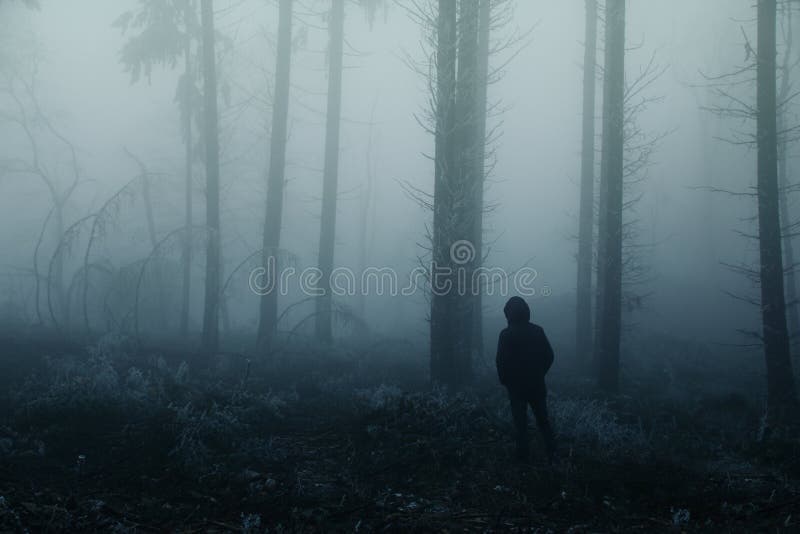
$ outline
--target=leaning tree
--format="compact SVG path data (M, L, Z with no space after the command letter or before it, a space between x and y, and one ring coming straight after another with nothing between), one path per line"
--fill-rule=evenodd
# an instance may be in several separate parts
M196 5L193 0L142 0L136 10L129 10L120 15L114 24L129 36L120 53L120 61L131 76L132 84L144 79L150 80L155 67L176 68L181 64L182 70L175 93L175 99L180 108L181 128L184 144L184 231L182 253L182 276L180 322L180 333L185 336L188 332L191 286L193 208L193 191L194 185L193 168L197 152L194 125L200 123L201 92L197 85L199 70L199 52L201 48L201 34Z

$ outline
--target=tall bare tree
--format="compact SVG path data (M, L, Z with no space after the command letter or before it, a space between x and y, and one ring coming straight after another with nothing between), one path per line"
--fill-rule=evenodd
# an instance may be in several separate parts
M610 391L618 391L619 379L622 297L622 247L623 227L622 220L623 198L624 156L625 44L625 0L607 0L605 16L605 48L601 186L600 196L605 199L601 204L603 223L599 239L605 244L602 248L603 256L598 259L603 265L599 276L603 277L600 307L600 342L596 368L598 384L601 388Z
M435 134L432 257L434 268L445 268L450 266L450 245L453 238L451 219L453 209L451 187L456 169L454 145L453 141L456 119L457 14L457 3L451 0L439 0L436 24L436 85L434 98ZM432 287L430 325L431 377L434 381L447 382L452 380L455 354L452 301L452 291L445 291L445 285L452 282L438 272L431 272Z
M576 353L579 359L586 359L591 352L592 338L592 324L591 317L593 237L595 162L595 116L597 53L597 29L598 9L597 0L585 0L585 29L583 97L582 145L577 272L576 323Z
M762 330L768 382L768 405L773 413L782 413L787 407L796 404L796 394L791 362L784 289L783 262L779 205L778 166L777 89L776 48L777 0L758 0L757 9L758 30L757 47L757 170L758 220Z
M273 106L267 191L267 197L263 235L263 254L266 273L270 280L271 291L267 292L261 297L257 344L260 348L264 348L276 329L278 300L277 277L284 190L290 79L292 36L292 0L280 0L274 98Z
M792 75L797 59L795 49L796 45L794 37L793 7L791 3L784 6L783 15L783 29L784 51L780 67L780 89L778 93L778 105L780 109L777 117L779 134L778 149L778 171L779 203L782 225L784 229L783 244L783 261L786 274L785 285L787 308L788 331L790 339L800 326L800 316L798 312L797 291L797 283L795 271L794 237L789 229L793 227L789 206L790 175L789 154L789 144L788 105L792 97Z
M491 48L492 0L479 0L477 57L474 122L476 146L474 152L475 177L474 230L472 241L475 251L475 269L480 269L483 264L483 249L484 213L485 207L484 192L486 181L486 159L489 65ZM478 288L477 292L473 295L474 301L472 333L473 351L480 355L484 350L483 325L483 288Z
M184 69L179 90L182 116L182 127L185 147L184 162L184 240L182 252L182 274L180 328L181 335L187 336L189 327L190 299L191 291L192 239L193 215L193 166L194 162L193 135L193 125L194 103L196 91L192 55L192 32L190 28L195 27L196 17L195 9L192 2L187 0L184 6L184 24L186 28L183 45L184 49Z
M332 0L329 27L330 36L326 125L325 154L323 176L323 190L318 264L321 274L319 286L320 294L316 300L316 338L323 342L330 342L332 338L332 299L330 283L330 276L333 270L338 183L339 145L341 114L343 53L344 39L344 2L340 0Z
M469 255L459 259L450 257L454 261L458 261L458 269L463 271L464 280L472 281L477 261L477 254L473 241L477 233L478 215L478 189L483 187L482 170L482 154L477 147L485 145L484 135L479 129L478 108L481 62L479 55L479 37L480 3L474 0L459 4L458 23L456 89L456 120L454 136L455 164L455 179L451 192L454 197L452 214L456 242L469 242L472 248ZM458 286L453 299L456 325L455 340L456 359L453 371L457 382L466 381L470 375L474 338L475 288Z
M220 186L219 145L216 65L213 0L201 0L201 14L203 41L204 122L203 127L205 146L206 188L206 225L208 230L206 260L206 268L202 343L204 353L209 355L218 351L219 337L219 312L221 256L220 215L219 202Z

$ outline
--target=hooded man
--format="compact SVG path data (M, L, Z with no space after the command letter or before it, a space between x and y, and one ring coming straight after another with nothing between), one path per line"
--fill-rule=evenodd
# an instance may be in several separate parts
M529 458L529 447L527 431L527 406L531 406L539 429L542 435L549 459L552 463L555 452L555 441L548 417L546 401L547 393L545 377L554 360L553 350L542 328L530 322L531 311L527 304L522 298L515 296L508 300L504 308L504 312L509 326L500 332L496 360L499 381L507 388L516 432L517 459L526 462Z

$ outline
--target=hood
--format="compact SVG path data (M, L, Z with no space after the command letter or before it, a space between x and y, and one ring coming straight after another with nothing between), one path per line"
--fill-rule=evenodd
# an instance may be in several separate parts
M516 323L526 323L530 321L531 312L527 303L521 297L515 296L508 300L504 308L504 313L509 324Z

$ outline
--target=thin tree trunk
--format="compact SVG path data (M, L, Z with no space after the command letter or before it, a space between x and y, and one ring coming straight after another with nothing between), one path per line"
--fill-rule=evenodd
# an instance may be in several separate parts
M191 35L189 30L191 17L191 2L186 3L185 19L186 33L184 47L184 65L183 123L185 150L185 182L184 186L185 208L185 228L182 255L182 285L181 300L180 333L183 337L188 336L191 284L193 205L192 199L193 181L193 159L192 112L193 114L192 95L193 75L191 65Z
M597 50L597 0L586 0L585 5L586 12L583 98L582 149L578 249L576 312L576 355L581 360L587 360L590 356L592 348L592 334L591 307L593 236L595 161L595 114Z
M56 208L51 208L44 221L36 244L34 249L33 260L33 265L35 288L35 311L37 319L37 326L43 326L44 322L41 310L40 295L41 297L41 281L42 277L39 271L39 252L45 236L46 230Z
M477 256L473 242L477 229L477 191L482 185L479 164L478 147L485 142L478 134L479 121L477 116L478 78L480 69L479 52L479 30L480 6L476 0L461 2L459 9L456 90L456 109L457 119L454 139L456 158L456 181L453 189L455 236L458 241L470 243L467 249L468 254L462 258L457 256L450 259L456 264L455 268L463 281L457 285L453 297L456 328L454 332L455 352L454 366L452 370L454 385L461 385L469 381L472 371L472 350L474 346L474 322L475 294L472 286Z
M48 292L50 286L54 287L54 292L57 299L56 309L58 310L60 317L60 321L64 323L69 330L69 323L70 315L64 288L64 255L63 251L59 251L56 256L52 273L52 279L48 279ZM63 208L58 199L54 199L55 218L56 224L56 242L58 247L65 233Z
M761 304L763 328L763 334L768 386L768 404L773 415L783 413L786 407L797 402L790 355L789 340L786 321L780 217L779 212L776 75L776 0L758 0L758 33L757 76L758 206Z
M491 28L491 0L479 0L478 43L478 66L476 84L476 138L477 144L475 152L476 175L477 183L475 189L475 227L472 241L475 249L475 268L479 269L483 266L484 192L486 177L486 159L488 96L488 80ZM479 287L474 299L472 337L473 350L479 358L484 354L483 320L483 288Z
M215 41L213 4L211 0L201 0L202 11L204 88L204 128L206 171L206 213L207 241L205 295L202 344L204 352L208 355L217 352L219 340L219 302L220 280L220 247L219 174L219 148Z
M607 219L607 200L608 196L607 175L605 168L604 157L608 153L606 131L606 123L609 106L609 92L605 89L608 81L608 74L605 69L608 59L608 48L604 54L603 88L602 101L601 142L601 164L599 184L597 196L597 245L595 273L596 279L594 317L592 360L595 373L599 373L600 367L600 358L602 351L602 339L603 315L605 276L607 261L606 249ZM605 34L609 31L607 19L605 22ZM605 6L606 14L609 8Z
M791 235L784 235L783 240L783 262L786 273L785 284L787 315L787 327L790 338L796 332L800 323L800 318L798 314L797 292L796 288L795 259L793 239ZM785 228L792 224L792 219L790 214L787 189L790 185L788 178L789 173L787 151L787 141L781 141L779 149L779 187L782 192L779 196L782 225Z
M778 153L778 166L779 206L782 225L786 233L783 237L783 263L786 274L785 287L788 324L787 328L790 339L797 331L800 321L798 314L793 237L786 230L792 223L792 219L789 209L788 195L789 179L788 142L786 133L782 133L779 140ZM785 50L781 67L782 75L782 81L778 99L781 110L778 114L778 132L786 132L786 108L791 97L791 74L794 58L793 53L794 45L792 13L792 9L789 5L785 11L786 23L786 35Z
M365 172L366 181L361 208L359 231L359 265L360 271L363 275L367 267L369 247L370 225L369 217L372 212L372 200L374 184L373 157L374 118L377 101L376 97L371 110L366 151ZM362 287L358 294L358 306L359 314L362 320L366 321L366 295L365 288Z
M457 3L452 0L438 0L435 114L435 161L432 254L433 264L430 327L431 377L433 381L446 383L451 379L454 355L451 296L445 287L448 282L452 283L452 277L443 276L439 269L450 268L450 242L453 238L453 230L451 226L452 205L451 184L455 170L455 162L453 140L455 122L457 23Z
M606 53L604 91L603 147L601 175L606 188L600 193L605 195L605 225L599 238L605 245L600 261L603 265L601 336L598 372L598 384L603 389L613 392L618 390L619 380L621 321L622 239L624 112L625 36L625 0L606 0Z
M326 343L332 341L332 299L330 283L330 276L333 270L338 182L339 147L344 34L344 0L332 0L330 21L329 73L327 103L325 156L323 176L323 189L319 251L318 259L321 276L318 288L322 294L316 300L316 336L319 341Z
M147 223L148 232L148 236L150 240L151 249L154 249L158 243L156 233L152 202L152 196L150 190L150 186L149 173L145 167L141 167L142 177L142 195L145 206L145 215Z
M264 266L269 282L269 290L261 297L257 344L260 350L266 349L276 329L278 298L277 277L284 190L290 79L292 28L292 0L280 0L276 65L275 85L270 146L270 161L268 173L267 196L263 237L263 248Z

